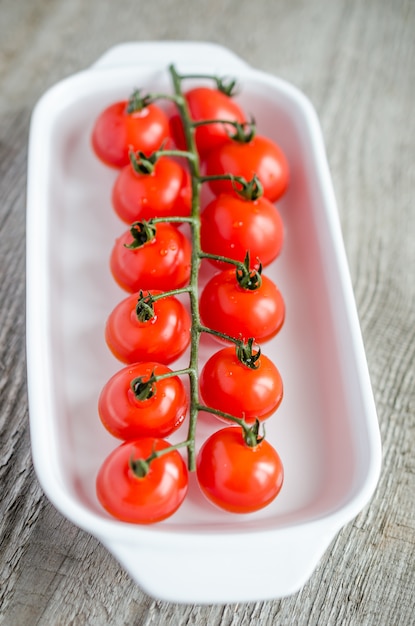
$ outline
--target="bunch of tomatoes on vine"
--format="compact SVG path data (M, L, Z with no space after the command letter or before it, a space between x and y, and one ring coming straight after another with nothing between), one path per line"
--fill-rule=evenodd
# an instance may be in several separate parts
M112 276L127 294L110 313L105 328L106 344L122 365L103 387L97 404L102 425L121 442L105 459L97 475L96 492L101 505L115 518L131 523L148 524L166 519L180 507L188 492L189 472L195 472L202 493L217 507L235 513L251 513L264 507L276 498L283 484L283 466L277 451L266 439L264 421L274 414L283 399L283 383L277 366L263 353L263 345L280 331L285 318L285 304L279 289L266 274L266 267L279 256L283 243L283 223L275 203L284 195L290 178L286 156L274 141L257 133L255 125L234 98L235 83L215 76L180 75L173 65L169 67L173 88L171 94L133 92L129 99L112 103L97 116L92 131L92 146L97 157L108 166L118 169L112 192L111 202L126 231L116 240L109 259ZM211 414L219 427L196 448L197 425L203 414ZM201 365L200 343L206 335L217 341L218 349ZM168 437L187 424L187 433L179 443L170 443ZM208 281L201 285L200 270L202 262L213 269ZM188 366L174 370L174 362L188 352ZM183 90L186 79L204 79L198 86ZM210 199L203 203L201 189L206 184L210 191Z

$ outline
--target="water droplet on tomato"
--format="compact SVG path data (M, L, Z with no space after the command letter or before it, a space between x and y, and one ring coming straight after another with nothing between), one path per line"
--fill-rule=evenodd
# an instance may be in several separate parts
M166 249L161 249L159 253L160 253L161 256L167 256L168 254L168 250Z

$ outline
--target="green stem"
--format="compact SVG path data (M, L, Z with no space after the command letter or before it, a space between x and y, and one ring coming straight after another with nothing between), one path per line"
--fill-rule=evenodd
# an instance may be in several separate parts
M135 308L137 317L140 322L147 322L154 318L155 313L153 304L158 300L173 296L190 293L192 289L190 285L185 287L162 292L158 294L153 294L151 291L146 294L141 290Z
M166 93L160 93L154 92L156 93L150 93L145 95L142 99L145 103L144 106L148 106L148 104L151 104L159 100L168 100L177 103L177 99L175 95L170 94Z
M203 411L214 415L231 421L241 426L242 428L248 426L243 418L239 418L234 415L225 412L207 405L197 404L198 411Z
M227 83L224 78L221 78L215 75L209 74L200 74L196 73L192 74L185 74L181 75L175 72L177 79L180 81L184 79L192 79L213 80L216 84L217 89L223 93L231 97L235 94L236 80L232 79Z
M153 155L156 160L161 157L166 156L177 157L181 157L185 158L189 161L193 162L197 158L195 154L190 151L170 149L164 149L156 151Z
M192 289L191 285L189 285L184 287L162 292L158 294L151 294L151 298L153 302L168 297L191 293Z
M186 440L159 450L154 450L146 459L140 458L135 458L132 456L129 461L130 468L136 478L140 479L145 478L149 471L152 461L161 457L166 454L184 447L189 447L190 442Z
M154 378L155 382L172 377L179 376L187 375L191 374L191 369L192 368L188 367L187 368L183 368L181 369L168 372L161 374L155 375Z
M240 124L240 123L233 120L221 119L217 118L219 119L210 119L196 120L191 123L193 127L195 127L213 124L217 124L230 125L237 129Z
M154 370L150 376L151 377L139 376L131 380L130 387L137 401L145 401L153 396L155 392L155 385L160 381L177 376L190 375L191 371L190 368L184 368L179 370L169 371L163 374L154 375Z
M234 337L230 336L226 334L208 327L202 326L204 325L199 325L198 331L201 333L209 334L225 341L233 343L237 346L243 346L243 341Z
M192 219L190 223L192 239L191 271L189 292L192 324L189 367L190 395L190 410L188 434L188 465L190 471L194 471L196 466L195 445L199 397L198 392L198 359L200 336L198 329L200 325L200 317L198 303L198 281L201 258L200 227L200 165L194 137L195 132L190 123L190 115L186 101L181 92L181 78L172 64L169 69L172 77L176 101L183 124L187 149L194 155L194 159L188 159L191 172L192 196L191 215Z
M202 259L203 258L211 260L219 261L225 263L227 263L233 265L242 271L243 271L244 267L244 266L243 262L237 260L232 258L205 252L202 251L200 255Z
M250 201L255 201L263 195L263 185L255 173L250 181L242 177L228 173L226 174L221 174L205 176L200 176L200 182L221 181L227 181L231 182L234 192L243 199ZM235 184L238 183L239 187Z
M243 418L239 418L234 415L227 413L209 406L198 404L198 411L204 411L219 417L224 418L237 424L242 428L243 436L245 442L248 446L253 447L257 446L262 441L263 437L259 435L259 431L261 424L257 418L253 424L248 424Z
M231 174L218 174L216 175L200 176L199 179L201 183L213 181L218 181L223 180L233 182L231 183L237 182L243 187L247 185L247 182L245 178L239 176L235 176Z
M191 224L194 221L192 217L176 216L170 216L168 217L162 217L152 218L148 221L153 224L162 223L187 223Z
M228 175L213 177L205 177L200 174L200 164L195 142L195 127L192 123L186 100L181 91L181 81L183 77L178 74L175 68L172 64L169 68L174 88L174 97L171 98L176 104L183 123L187 151L170 150L160 151L160 155L182 156L188 159L191 177L192 194L191 215L187 218L174 217L167 220L156 218L150 222L167 221L187 222L190 226L192 242L191 265L191 272L188 286L159 294L145 297L141 295L137 306L139 310L140 299L143 299L143 315L147 315L152 306L153 302L161 298L189 293L191 316L191 335L189 364L187 368L156 377L159 380L168 376L188 374L190 384L190 400L188 436L186 440L161 451L155 451L146 459L131 460L131 466L141 477L145 475L152 460L171 450L186 447L188 455L188 465L189 471L194 471L196 467L196 452L195 447L197 418L200 410L208 411L226 418L241 425L246 442L250 441L249 445L254 445L255 438L253 428L237 417L200 404L199 399L198 365L200 339L202 332L211 334L224 340L232 342L242 351L244 345L242 341L201 325L198 298L199 273L202 258L215 258L219 260L223 260L236 266L239 273L246 272L245 264L226 257L219 257L205 253L201 250L200 190L203 182L214 179L225 179L235 181L245 188L247 184L245 179ZM192 77L188 74L186 78Z

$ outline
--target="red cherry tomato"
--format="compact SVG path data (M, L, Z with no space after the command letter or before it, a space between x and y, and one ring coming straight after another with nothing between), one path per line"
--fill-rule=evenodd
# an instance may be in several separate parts
M242 363L239 359L234 347L227 347L213 354L203 366L200 376L200 393L206 405L245 420L248 423L254 423L257 419L262 420L271 416L281 403L283 395L283 384L279 371L269 358L261 354L254 369Z
M127 112L129 101L124 100L112 104L103 110L94 123L92 134L92 146L98 158L108 165L119 168L129 164L129 150L141 151L148 155L159 149L165 140L170 137L170 126L168 117L165 112L156 105L150 104L141 109L131 113Z
M200 314L205 326L235 338L246 340L252 338L259 343L265 342L277 334L283 325L285 314L285 305L281 294L274 283L266 276L262 275L262 283L260 287L254 290L245 289L240 286L236 278L234 268L216 274L210 279L203 289L200 299Z
M245 442L241 428L232 426L217 431L206 440L198 454L197 463L197 478L202 491L209 500L224 510L236 513L248 513L256 511L266 506L273 501L280 491L283 483L283 468L280 457L274 448L265 439L252 448Z
M165 519L173 514L179 507L183 501L188 487L188 472L182 457L177 450L170 451L153 460L149 464L148 473L144 476L137 475L137 461L148 459L153 452L162 450L170 446L166 440L147 437L124 443L114 450L104 461L98 473L96 481L96 492L99 501L106 511L119 520L131 523L144 524L151 524Z
M133 222L154 217L189 216L191 209L191 183L189 173L183 165L166 156L162 156L157 160L151 173L142 173L136 171L131 163L122 169L115 180L112 192L112 203L115 211L122 220L129 224Z
M177 376L171 376L151 383L152 376L158 376L172 372L167 366L154 362L143 362L130 365L120 370L110 378L103 388L98 401L98 411L102 422L108 431L114 436L124 440L130 440L145 436L166 437L178 429L185 419L188 403L187 395L182 380Z
M193 121L210 120L216 119L221 120L227 120L242 123L246 121L245 114L233 98L216 89L207 87L197 87L188 91L185 95L190 115ZM211 150L220 146L229 139L229 133L234 132L234 126L219 123L197 126L195 130L195 138L196 146L200 155L204 156ZM183 128L180 117L176 114L171 117L172 134L178 147L186 150Z
M281 253L284 233L283 222L277 209L268 199L261 197L256 200L246 200L227 194L221 194L206 206L201 215L201 243L203 251L237 260L243 261L248 250L252 261L259 259L264 267L271 263ZM211 263L218 265L216 260ZM225 264L219 263L220 267Z
M140 295L136 293L129 296L120 302L113 310L108 318L105 330L106 342L116 358L125 363L153 360L165 364L169 364L183 354L190 341L191 320L186 308L178 299L172 296L164 297L154 302L154 316L146 321L140 321L136 312L136 306ZM152 290L153 296L162 293L156 290ZM148 292L144 292L144 296L149 296Z
M135 240L129 229L116 240L110 259L110 268L115 279L122 288L130 292L136 292L142 289L158 289L165 290L179 288L188 283L191 269L191 244L187 237L178 229L167 223L158 223L156 227L156 234L153 238L137 248L128 248Z
M218 148L210 152L206 159L205 167L207 175L221 175L230 173L243 178L249 182L256 173L263 187L263 195L272 202L278 200L285 192L288 186L289 178L289 167L286 157L278 145L269 138L257 135L250 141L245 143L235 140L230 140ZM236 194L231 182L226 180L216 180L209 183L211 190L217 195L221 193L226 193Z

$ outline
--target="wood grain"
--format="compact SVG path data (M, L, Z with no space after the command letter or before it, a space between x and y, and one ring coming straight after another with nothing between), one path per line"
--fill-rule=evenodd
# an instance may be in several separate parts
M122 3L75 0L0 0L0 575L0 625L45 625L198 624L401 625L412 625L415 606L415 354L415 198L415 4L410 0L341 0L285 1L212 0L204 5L187 0L148 2L127 0ZM383 445L383 468L376 495L362 513L338 534L309 582L294 596L277 601L220 606L176 605L152 600L137 587L100 544L63 518L44 497L31 465L25 368L25 239L25 212L27 143L31 110L42 93L57 81L89 65L112 45L126 40L179 39L214 41L229 47L255 67L280 76L301 88L314 103L322 124L378 412Z

